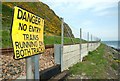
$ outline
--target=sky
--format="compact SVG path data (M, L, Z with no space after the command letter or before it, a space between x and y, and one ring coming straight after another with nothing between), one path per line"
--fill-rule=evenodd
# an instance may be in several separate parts
M118 1L120 0L39 0L42 2L46 4L60 17L64 18L64 22L65 22L69 25L72 30L73 33L76 38L79 38L79 31L81 27L84 34L85 33L89 32L89 34L99 38L103 40L101 41L114 40L118 40Z

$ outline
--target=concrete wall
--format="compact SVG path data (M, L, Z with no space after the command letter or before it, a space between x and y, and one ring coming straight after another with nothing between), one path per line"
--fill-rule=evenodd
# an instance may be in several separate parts
M93 51L99 47L100 45L100 43L89 43L87 48L87 44L82 44L81 47L81 61L83 58L84 57L87 55L88 55L89 50L90 51Z
M90 43L88 44L86 43L81 45L81 50L80 48L80 44L72 45L63 46L63 52L60 52L61 48L61 46L59 45L55 45L54 51L55 55L55 63L60 64L61 64L61 71L65 70L77 63L81 61L82 61L83 57L84 57L89 54L87 53L90 51L91 51L95 50L98 46L99 48L100 43Z
M63 69L66 69L74 64L75 64L80 61L80 45L78 43L77 45L73 45L63 46Z

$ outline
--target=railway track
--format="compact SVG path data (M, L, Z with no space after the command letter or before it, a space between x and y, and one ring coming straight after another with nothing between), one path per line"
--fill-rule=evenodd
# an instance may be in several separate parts
M0 48L0 53L5 54L9 52L13 52L13 48ZM54 45L45 45L45 49L54 48ZM72 44L63 44L66 45L74 45ZM78 44L80 43L75 43ZM95 43L94 41L93 43ZM83 44L83 43L82 42L82 44Z
M1 48L0 51L2 54L5 54L9 52L13 52L13 48Z
M9 53L13 52L13 48L0 48L0 53L5 54L9 52ZM45 49L54 48L54 45L47 45L46 44ZM73 45L71 44L63 44L66 45ZM77 42L77 44L78 44L78 43Z
M9 52L9 53L12 52L13 52L13 48L1 48L0 51L0 53L5 54ZM45 49L54 48L54 45L47 45L46 44Z

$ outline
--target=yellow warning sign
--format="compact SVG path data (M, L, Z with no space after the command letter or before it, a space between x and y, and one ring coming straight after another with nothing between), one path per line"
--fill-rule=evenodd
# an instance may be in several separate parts
M14 50L14 57L15 59L19 59L30 56L37 54L43 53L44 51L43 37L44 21L43 19L38 16L23 9L18 7L14 7L14 15L12 29L12 39Z

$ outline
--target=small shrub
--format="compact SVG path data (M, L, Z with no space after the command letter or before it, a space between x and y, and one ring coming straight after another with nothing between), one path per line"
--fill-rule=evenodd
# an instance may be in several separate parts
M88 57L89 56L85 56L85 58L84 56L82 61L86 61Z

